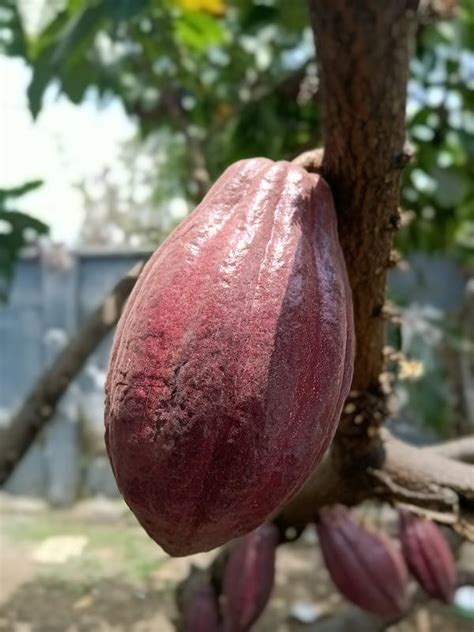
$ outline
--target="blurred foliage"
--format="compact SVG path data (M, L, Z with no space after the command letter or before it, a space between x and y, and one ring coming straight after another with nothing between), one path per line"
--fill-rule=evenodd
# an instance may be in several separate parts
M0 18L0 45L6 54L23 57L33 71L27 94L32 115L38 116L48 87L67 96L75 104L86 98L119 99L128 113L136 119L144 137L167 129L168 149L173 152L173 177L189 200L200 197L194 174L204 165L212 180L231 162L247 156L264 155L273 159L290 158L302 150L321 143L317 95L317 71L305 3L283 0L64 0L45 4L34 28L30 27L30 3L24 0L3 0ZM415 147L417 157L404 176L403 205L413 211L417 219L399 237L401 249L450 250L463 259L472 260L474 249L473 201L474 197L474 91L474 0L460 0L456 20L421 22L409 86L408 121L410 138ZM157 174L157 189L166 181ZM184 143L188 151L172 151Z
M461 259L474 264L474 0L462 0L459 4L458 16L456 20L433 23L428 26L421 26L417 43L416 55L411 66L411 77L408 88L408 123L410 139L415 149L415 161L405 172L402 200L404 207L414 210L416 218L400 235L399 244L405 251L416 249L428 251L439 250L450 250Z
M29 2L4 0L5 5L0 44L6 53L23 57L32 69L32 78L28 90L29 105L33 116L39 115L48 86L66 95L73 103L80 103L84 98L119 99L128 113L137 120L143 137L166 128L178 138L186 140L189 150L174 166L184 191L191 199L198 194L192 175L201 153L211 178L215 178L227 165L242 157L265 155L276 159L290 156L313 142L319 126L319 116L311 97L316 74L313 58L313 46L304 3L281 0L275 3L240 0L231 3L214 0L95 0L46 3L40 28L26 36Z
M42 181L31 181L17 187L6 189L0 189L0 302L6 299L16 260L21 249L36 239L40 235L47 233L48 227L42 222L16 209L11 207L11 201L21 197L41 186Z
M189 206L183 198L180 184L173 171L173 165L184 158L185 144L174 137L172 143L169 134L164 130L152 135L144 142L128 141L123 146L113 169L106 168L100 173L83 180L76 185L81 194L84 217L79 239L80 243L97 246L126 245L137 247L153 248L164 240L167 235L189 212ZM156 173L160 174L161 187L155 187Z

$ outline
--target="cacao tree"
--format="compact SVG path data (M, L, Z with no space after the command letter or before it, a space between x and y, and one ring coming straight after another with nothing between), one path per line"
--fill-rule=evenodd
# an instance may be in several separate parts
M335 584L348 599L390 622L407 611L408 568L427 593L449 601L456 581L451 555L434 526L404 513L420 514L447 525L463 537L473 538L474 469L463 461L459 444L418 448L399 441L385 429L393 386L393 358L384 351L386 323L392 316L385 294L387 269L394 264L393 241L401 221L399 207L401 173L412 157L405 141L405 111L410 53L416 28L417 0L309 1L309 12L297 16L312 23L319 71L317 92L320 110L313 107L314 93L299 105L309 111L302 128L291 129L292 118L285 119L287 157L309 147L289 164L263 160L237 163L215 183L201 205L155 254L136 284L116 334L107 391L107 442L113 468L125 499L149 534L175 555L209 549L242 535L242 540L225 545L209 568L190 577L180 589L184 629L248 629L266 604L272 584L275 549L315 521L327 566ZM240 59L241 51L230 35L232 21L256 10L265 22L267 4L235 3L242 9L221 23L222 3L209 2L201 16L186 12L187 2L154 4L147 23L141 19L148 3L104 2L70 3L46 26L47 35L30 59L34 71L29 93L32 110L37 114L46 85L55 77L65 91L80 100L92 76L96 84L119 93L111 62L108 74L94 36L103 24L119 43L134 30L158 29L166 34L160 44L173 52L169 67L159 74L159 95L150 106L140 86L142 66L126 45L122 50L131 75L125 104L145 125L158 110L185 135L195 181L190 193L200 198L230 158L214 146L225 109L218 104L233 106L236 88L258 94L258 75L228 92L218 90L225 66L218 66L213 99L205 99L198 81L207 60L201 32L211 32L216 43L228 42L223 51ZM113 327L140 271L136 272L109 297L42 379L14 420L14 430L1 446L0 469L3 480L50 414L54 405L97 341ZM401 506L401 548L385 535L364 530L341 505L351 507L369 499ZM232 131L235 148L248 129L262 134L262 154L274 159L271 136L259 123L249 97L246 125ZM301 33L287 13L289 36L270 64L273 71ZM209 133L209 143L195 130L184 132L183 122L190 111ZM189 67L183 62L182 47L202 50ZM143 46L139 56L159 62L159 55ZM176 82L176 67L183 71L188 81ZM240 575L248 573L248 583L239 591ZM271 87L271 100L280 98L278 85ZM185 314L177 308L181 299L190 305ZM78 43L95 43L83 55ZM389 591L380 586L385 575L390 578ZM322 134L313 129L321 114ZM441 566L429 565L437 552ZM71 10L82 10L71 22Z

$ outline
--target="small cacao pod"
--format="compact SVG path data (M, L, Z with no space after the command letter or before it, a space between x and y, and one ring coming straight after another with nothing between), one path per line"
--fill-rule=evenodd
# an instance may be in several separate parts
M126 305L116 331L106 386L106 446L120 491L145 530L171 555L185 555L210 549L254 529L279 508L301 487L331 442L351 383L354 351L351 295L337 234L336 217L329 188L320 177L290 163L257 158L236 163L224 172L195 211L173 232L147 263Z
M430 520L424 519L409 511L401 510L399 514L400 520L400 538L402 546L402 551L409 570L428 595L447 603L451 602L456 588L456 569L454 557L446 540L439 528Z
M405 612L408 606L408 573L400 550L396 542L384 534L367 530L356 523L346 507L338 505L330 509L320 510L317 526L319 541L325 564L334 583L340 592L351 602L363 609L381 616L397 616Z
M180 607L182 614L182 621L181 632L217 632L221 629L219 619L217 598L211 583L211 579L204 573L197 571L188 578L189 585L186 585L180 596Z
M277 528L271 524L264 524L238 541L231 551L225 567L223 579L223 605L225 628L225 632L245 632L257 619L263 611L270 597L274 583L276 549L279 537Z

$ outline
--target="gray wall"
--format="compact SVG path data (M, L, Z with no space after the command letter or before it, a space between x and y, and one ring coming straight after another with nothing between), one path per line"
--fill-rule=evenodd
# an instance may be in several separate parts
M68 252L59 246L40 252L31 252L24 255L18 263L7 305L0 305L0 424L7 425L36 379L49 364L68 338L114 285L136 262L150 253L141 251L90 251ZM57 505L67 505L82 495L102 494L114 497L117 493L105 453L103 441L103 387L112 337L108 336L100 345L61 401L55 417L29 451L4 488L11 493L45 497Z

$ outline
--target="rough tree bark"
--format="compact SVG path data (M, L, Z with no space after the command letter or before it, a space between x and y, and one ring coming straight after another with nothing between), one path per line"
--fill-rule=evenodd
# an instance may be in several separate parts
M409 55L415 24L415 2L395 0L382 3L372 0L354 3L349 0L337 0L329 5L318 0L311 0L310 7L319 61L325 150L321 171L332 188L339 220L339 233L352 288L357 346L353 387L365 400L369 394L383 400L380 384L380 376L383 370L384 314L386 271L390 265L393 235L399 224L398 206L401 168L406 164L407 155L404 151L405 135L405 110ZM348 422L362 412L367 404L356 406ZM369 417L380 404L369 397Z

